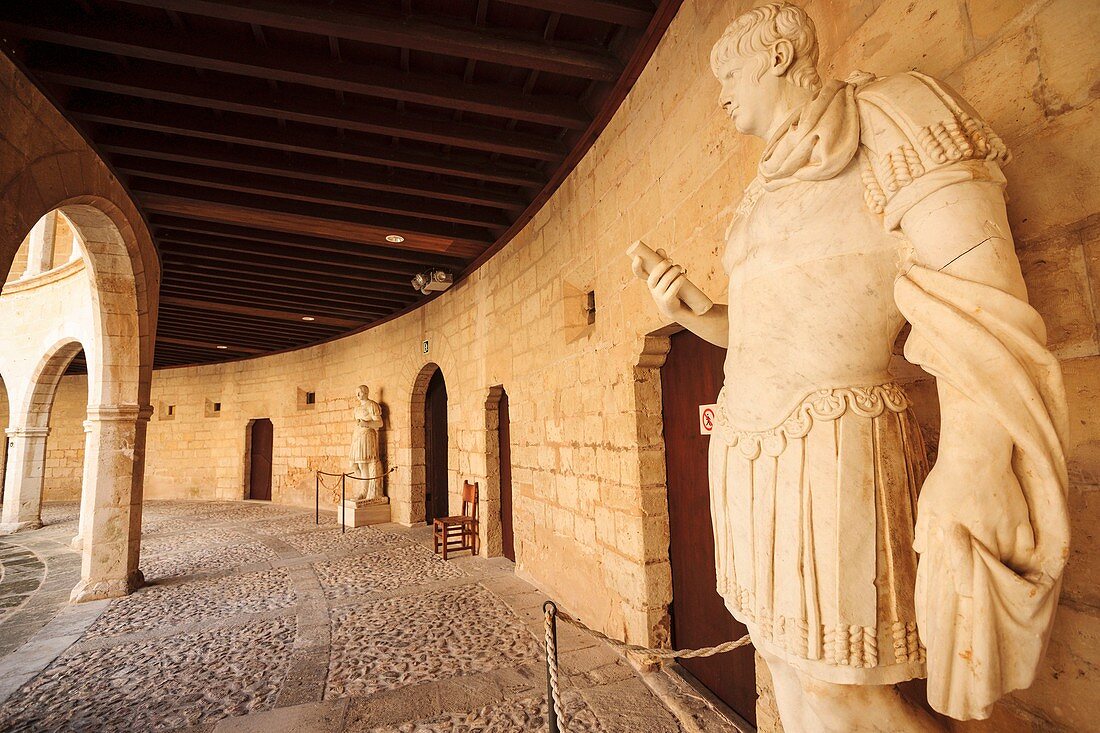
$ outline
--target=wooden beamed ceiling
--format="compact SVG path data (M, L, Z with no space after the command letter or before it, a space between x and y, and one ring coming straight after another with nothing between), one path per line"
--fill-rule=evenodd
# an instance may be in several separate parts
M0 4L2 49L37 83L100 152L146 216L160 253L163 271L155 366L164 367L221 361L298 348L381 322L426 301L409 283L417 273L442 268L460 278L507 242L548 198L610 119L676 12L680 0L268 0L14 0Z

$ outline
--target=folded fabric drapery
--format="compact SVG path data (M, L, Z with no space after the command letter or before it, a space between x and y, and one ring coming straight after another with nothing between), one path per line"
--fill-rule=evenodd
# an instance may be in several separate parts
M1058 361L1045 347L1046 332L1040 316L1028 303L998 289L913 264L894 284L897 306L913 326L905 348L906 358L945 382L996 419L1013 440L1012 466L1028 509L1033 538L1020 538L1010 566L970 533L961 522L951 523L952 506L937 506L931 512L936 521L921 521L931 508L919 504L915 547L920 554L917 574L916 605L919 633L927 649L928 697L932 707L957 719L988 717L994 702L1005 693L1031 685L1050 632L1068 549L1067 474L1064 452L1067 430L1064 389ZM980 439L966 449L981 452ZM940 406L946 415L950 404Z

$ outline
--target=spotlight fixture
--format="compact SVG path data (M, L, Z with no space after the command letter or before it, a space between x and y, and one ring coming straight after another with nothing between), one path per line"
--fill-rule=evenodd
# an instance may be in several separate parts
M224 350L228 349L228 346L224 345L217 345L216 348L220 350Z
M303 316L301 320L309 322L316 321L315 317L309 316Z
M442 291L448 289L453 283L453 274L440 270L431 270L425 273L419 273L410 281L414 289L423 294L427 294L436 291Z
M404 242L406 240L403 236L396 234L392 234L385 237L386 241L397 244Z

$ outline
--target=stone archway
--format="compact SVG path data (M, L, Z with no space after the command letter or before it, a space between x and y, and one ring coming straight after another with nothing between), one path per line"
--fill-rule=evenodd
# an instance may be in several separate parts
M11 411L9 442L13 447L6 482L9 497L0 527L7 532L40 526L43 465L54 393L69 362L83 347L88 367L88 400L79 533L72 543L83 552L81 581L73 592L73 600L89 600L125 594L141 582L138 563L145 424L151 411L147 406L148 361L141 337L143 326L138 297L139 286L122 232L106 212L114 210L110 202L85 197L59 207L79 236L86 271L80 275L35 287L33 282L22 288L19 297L0 301L5 321L12 324L10 347L0 358L7 374Z
M10 404L4 379L0 374L0 430L6 430L10 423ZM6 470L8 452L8 440L6 434L0 439L0 506L3 502Z
M409 405L409 434L410 456L409 467L410 475L408 498L398 508L397 521L409 525L422 524L425 513L425 501L427 481L426 449L425 440L425 411L428 386L436 372L440 371L439 365L434 362L429 362L421 367L414 380L411 390Z
M9 451L5 481L8 491L5 499L0 530L6 533L41 527L42 494L45 471L46 446L51 412L58 384L70 362L83 348L81 342L72 337L66 337L48 348L26 379L21 395L14 392L8 425L6 432ZM21 386L16 382L12 382L13 389Z

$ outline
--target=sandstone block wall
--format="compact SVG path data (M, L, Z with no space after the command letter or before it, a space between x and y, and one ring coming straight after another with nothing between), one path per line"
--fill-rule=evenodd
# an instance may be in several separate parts
M249 420L266 417L274 422L274 501L312 505L314 469L337 471L345 467L355 386L365 382L386 409L383 439L387 462L399 467L386 483L397 521L412 522L422 515L422 440L417 421L426 374L438 364L448 382L452 508L463 478L482 481L487 538L492 539L495 512L492 418L486 404L501 385L510 398L517 568L591 625L634 642L658 642L666 636L670 588L657 340L646 337L664 326L629 271L622 250L638 237L689 264L693 280L720 301L722 235L759 156L761 143L737 136L716 106L718 88L708 69L708 50L725 26L751 3L687 0L620 112L558 192L511 244L470 277L415 313L358 335L297 352L214 366L164 370L154 374L145 496L161 498L242 498L246 490L246 434ZM1100 549L1095 528L1100 518L1100 344L1097 331L1100 270L1100 134L1097 130L1100 4L1070 0L812 0L805 5L818 23L826 74L843 77L856 68L883 74L914 68L943 78L971 101L1016 154L1008 174L1009 211L1031 298L1047 321L1051 346L1063 362L1070 399L1073 551L1050 651L1036 685L1001 704L992 722L955 726L962 731L1100 731L1091 709L1100 692ZM923 419L934 432L936 410L930 383L916 383ZM596 323L586 325L583 294L595 290ZM316 406L299 407L298 390L316 391ZM765 698L761 730L778 730ZM215 401L223 407L216 417L206 407Z

